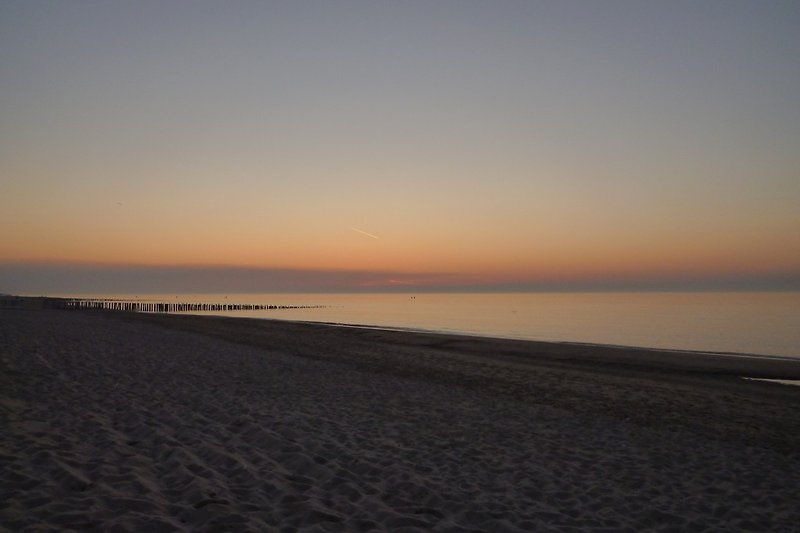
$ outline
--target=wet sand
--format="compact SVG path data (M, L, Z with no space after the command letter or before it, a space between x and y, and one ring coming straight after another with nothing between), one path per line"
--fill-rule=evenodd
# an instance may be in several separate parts
M793 531L800 522L800 388L738 377L800 379L800 361L423 334L248 319L15 308L0 310L0 525L7 530L228 531L549 531L709 531L714 530Z

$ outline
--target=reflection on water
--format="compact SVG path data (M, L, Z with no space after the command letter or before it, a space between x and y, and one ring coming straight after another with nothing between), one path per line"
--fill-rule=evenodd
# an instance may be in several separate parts
M230 312L225 315L382 326L550 341L566 341L679 349L764 354L800 357L800 292L787 293L513 293L491 294L286 294L120 295L69 295L80 296L131 298L144 300L218 303L258 303L274 305L322 305L327 307L316 309L294 309Z

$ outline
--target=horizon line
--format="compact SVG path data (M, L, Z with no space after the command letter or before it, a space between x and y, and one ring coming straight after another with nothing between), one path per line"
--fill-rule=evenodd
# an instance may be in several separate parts
M176 265L172 266L110 265L58 262L0 262L0 292L14 294L122 293L171 294L229 293L234 294L257 293L431 293L616 292L791 292L800 290L800 271L760 273L675 274L669 275L592 275L557 278L532 277L528 279L442 272L413 272L285 268L241 266Z

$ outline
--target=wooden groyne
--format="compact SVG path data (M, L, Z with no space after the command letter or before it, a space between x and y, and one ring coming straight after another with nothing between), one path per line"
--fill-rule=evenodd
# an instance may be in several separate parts
M46 298L45 307L60 309L104 310L115 311L165 313L198 312L208 311L213 312L242 311L273 310L321 308L325 306L311 305L281 305L255 304L178 302L155 302L128 300L68 298Z

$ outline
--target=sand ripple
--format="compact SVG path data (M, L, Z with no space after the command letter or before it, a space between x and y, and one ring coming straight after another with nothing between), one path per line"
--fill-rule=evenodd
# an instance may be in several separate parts
M273 338L258 329L282 326L250 322L241 326L261 340L241 343L179 329L177 316L163 321L169 329L143 321L68 311L1 311L2 402L0 522L6 530L207 531L619 531L798 530L800 473L798 396L749 393L780 386L750 383L726 388L599 374L560 367L530 367L461 359L429 346L392 345L363 333L310 328L300 338L292 328Z

